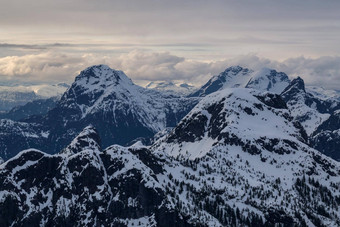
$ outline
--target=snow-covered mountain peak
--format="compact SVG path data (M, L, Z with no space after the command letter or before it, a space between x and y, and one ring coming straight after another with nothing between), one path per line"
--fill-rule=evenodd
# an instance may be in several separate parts
M243 67L236 65L238 66L231 66L225 69L224 73L227 74L231 73L232 74L236 75L242 71L244 72L248 72L250 70L246 68L243 68Z
M62 97L60 104L65 107L70 107L81 111L81 118L85 118L87 114L95 112L111 105L112 103L122 99L128 102L127 99L136 98L136 95L139 91L140 87L136 85L121 71L112 69L105 65L95 65L83 70L75 79L75 81Z
M105 65L96 65L89 67L82 71L75 79L73 86L76 85L81 86L87 89L89 92L95 90L102 90L112 86L118 86L116 85L125 86L132 86L133 84L131 80L121 71L112 69L109 66Z
M239 66L233 66L228 68L224 71L218 75L214 76L204 85L197 91L191 94L190 96L198 96L202 97L210 94L216 91L221 90L227 88L235 88L240 87L251 88L262 91L269 91L274 93L279 94L289 85L290 81L287 75L282 72L278 72L274 69L264 68L255 71L250 69Z
M150 138L159 131L167 127L174 127L184 115L188 113L197 102L197 98L188 98L170 94L164 94L158 91L144 88L134 84L122 71L114 70L104 65L100 65L90 67L81 72L76 78L74 82L61 98L54 109L49 112L45 119L48 125L61 125L65 128L69 128L67 140L65 139L65 146L71 141L70 138L76 135L85 127L90 124L96 127L101 135L103 147L116 143L124 145L139 137ZM64 135L64 130L57 129L52 131L50 137ZM58 151L64 147L53 148Z
M100 138L97 131L94 127L90 125L83 129L83 130L63 151L59 152L64 155L69 156L76 154L84 150L96 151L100 151L101 149L101 143Z
M285 73L281 72L277 72L276 70L267 68L262 68L262 69L253 73L250 80L246 86L247 88L251 88L263 91L269 91L274 93L279 94L289 85L290 81L288 77Z

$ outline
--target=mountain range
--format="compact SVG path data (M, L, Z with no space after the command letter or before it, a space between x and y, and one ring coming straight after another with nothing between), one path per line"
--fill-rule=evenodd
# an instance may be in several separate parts
M164 94L156 90L146 89L134 84L123 72L111 69L107 66L103 65L98 65L87 68L75 78L75 82L71 86L62 96L52 109L45 114L41 115L33 115L16 122L6 119L0 120L0 157L7 159L13 156L23 149L34 147L39 149L44 148L48 148L49 152L53 154L64 148L82 129L90 124L96 127L101 136L103 145L105 147L115 144L125 145L131 143L134 139L143 138L145 142L152 139L154 134L168 127L174 127L191 109L198 102L198 98L188 98L172 94ZM19 136L24 143L13 143L11 138ZM19 130L11 130L8 125L13 125ZM30 131L26 133L26 128L30 128Z
M290 80L286 74L270 69L256 71L238 66L230 67L187 96L138 87L122 71L114 70L104 65L95 65L81 72L70 87L47 113L29 115L19 120L0 119L0 155L5 161L0 167L0 216L0 226L225 226L340 226L340 168L338 151L340 120L339 102L335 97L322 98L306 88L301 78Z
M185 83L176 83L172 81L152 81L145 86L145 88L159 90L157 91L170 92L175 93L183 95L187 95L193 92L196 88L195 86Z

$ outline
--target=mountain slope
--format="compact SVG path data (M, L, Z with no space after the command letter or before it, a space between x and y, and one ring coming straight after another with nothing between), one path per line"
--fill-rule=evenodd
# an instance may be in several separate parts
M255 90L237 88L239 89L226 89L212 94L202 100L179 124L170 134L165 143L161 149L175 157L185 155L187 150L191 150L193 145L198 147L197 153L188 153L187 157L191 159L199 158L203 156L215 145L222 141L233 143L243 147L251 153L259 153L265 147L271 147L275 153L275 145L291 147L296 147L295 143L299 141L307 142L307 137L302 127L298 122L294 122L290 115L286 105L279 95L268 93L262 93ZM277 153L286 152L278 150ZM179 153L172 153L172 150ZM280 136L281 140L277 140Z
M249 69L238 66L233 66L228 68L223 72L218 75L213 77L204 85L200 89L193 93L188 96L191 97L203 97L217 91L227 88L232 88L241 87L252 88L263 91L268 91L280 94L286 86L288 86L290 81L288 77L285 73L275 71L275 70L264 68L258 71L254 71Z
M138 151L113 145L102 152L98 139L98 135L92 127L87 127L72 143L67 149L60 154L51 156L34 149L27 150L22 152L12 159L0 166L0 180L5 183L0 185L0 211L0 226L14 225L67 226L129 226L133 224L139 226L151 226L155 224L159 226L190 226L175 209L165 194L165 190L156 178L156 174L163 172L159 160L148 155L148 151L144 149ZM91 141L91 146L86 145L83 141Z

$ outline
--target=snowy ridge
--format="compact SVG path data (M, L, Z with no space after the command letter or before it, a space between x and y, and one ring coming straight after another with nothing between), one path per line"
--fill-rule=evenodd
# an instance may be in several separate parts
M221 139L222 135L227 134L240 138L244 141L255 141L264 138L269 141L275 138L297 142L298 140L306 142L305 135L301 132L301 128L297 128L293 123L289 123L293 120L289 116L289 112L283 101L278 95L271 94L249 89L226 89L212 94L204 98L179 124L166 139L167 143L161 143L163 147L157 148L173 156L183 155L191 159L199 158L205 155L211 148L213 144L216 146ZM279 108L274 108L269 104L265 103L272 99L278 102ZM187 151L195 151L195 153L187 153ZM192 150L192 146L197 147Z

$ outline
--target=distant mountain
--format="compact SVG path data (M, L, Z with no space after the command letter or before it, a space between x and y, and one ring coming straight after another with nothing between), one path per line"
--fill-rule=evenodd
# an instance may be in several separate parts
M17 121L20 120L30 117L34 115L43 115L47 114L47 112L55 107L57 102L58 101L60 97L52 97L50 98L44 99L40 99L29 102L21 106L18 106L13 108L9 111L4 113L0 113L0 119L9 119Z
M329 90L322 88L324 87L312 86L306 86L306 90L314 96L324 100L335 100L339 101L340 99L340 91L336 90Z
M187 98L178 96L171 94L164 94L158 91L143 88L136 85L121 71L114 70L104 65L98 65L87 68L76 77L75 81L56 104L47 114L40 117L34 116L28 118L24 120L25 123L35 125L36 135L48 128L48 137L43 139L42 144L34 146L35 148L48 147L48 152L55 153L62 149L85 127L91 124L97 128L102 139L102 143L104 147L117 143L123 145L128 143L138 138L144 138L151 139L155 133L162 130L167 127L174 127L192 108L199 101L195 98ZM29 145L22 144L21 148L11 147L11 155L6 155L6 159L13 156L21 150L31 148ZM1 157L5 157L2 152L9 149L4 140L0 150ZM11 137L15 137L18 133L15 131L11 133ZM25 128L21 128L25 132Z
M179 94L187 95L194 91L196 88L193 86L186 83L175 83L171 81L153 81L146 85L146 88L150 89L154 89L160 91L164 91L171 92Z
M102 150L99 132L91 126L86 127L60 154L51 155L32 149L24 151L0 166L0 207L0 226L24 226L31 225L54 226L235 226L337 226L340 221L338 209L340 205L340 164L308 146L306 134L300 124L291 116L286 104L279 95L248 89L223 89L207 96L166 136L161 136L157 142L148 148L137 143L129 147L114 145Z
M290 81L288 77L285 73L274 71L276 70L265 68L259 71L255 71L245 68L238 66L233 66L228 68L223 72L213 77L204 85L198 90L189 95L189 97L203 97L217 91L227 88L235 88L240 87L251 88L264 91L268 91L279 94L289 85Z
M65 92L69 85L62 83L52 85L45 84L37 85L30 85L24 86L20 85L14 86L0 86L0 112L5 112L9 111L13 108L19 106L25 105L26 103L34 101L40 99L45 99L53 97L60 96Z
M19 91L12 91L0 90L0 111L3 112L8 111L17 106L20 106L25 104L28 102L41 98L32 91L23 92Z

